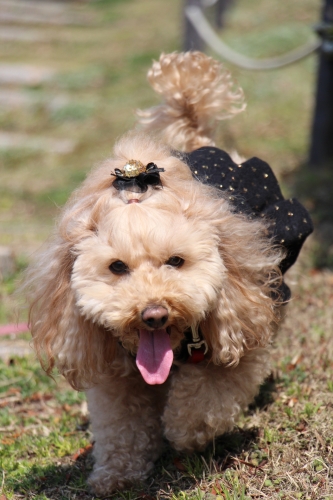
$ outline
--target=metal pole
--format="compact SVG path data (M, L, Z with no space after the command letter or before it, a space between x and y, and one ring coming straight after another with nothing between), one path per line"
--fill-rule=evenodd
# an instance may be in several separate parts
M323 42L320 50L319 61L319 67L317 81L316 99L312 130L311 143L309 159L310 165L317 166L322 165L333 159L333 0L324 0L324 4L322 18L322 22L317 31L323 37Z
M193 51L195 50L204 51L205 45L201 38L187 17L183 13L184 30L184 34L183 51ZM201 0L184 0L184 9L189 6L196 6L201 7Z
M224 27L225 23L225 16L227 9L231 7L233 0L217 0L216 7L216 24L218 29L220 29Z

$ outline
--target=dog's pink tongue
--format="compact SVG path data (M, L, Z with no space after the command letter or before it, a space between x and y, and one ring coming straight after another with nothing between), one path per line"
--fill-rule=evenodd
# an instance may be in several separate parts
M136 362L137 366L140 371L142 376L146 382L151 385L160 384L164 383L169 374L173 359L173 353L170 342L170 337L164 328L154 331L140 330L140 335L139 346L136 358Z

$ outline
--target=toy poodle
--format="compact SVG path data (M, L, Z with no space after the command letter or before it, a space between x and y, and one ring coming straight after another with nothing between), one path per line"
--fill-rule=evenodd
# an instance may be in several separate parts
M163 54L147 73L150 85L164 99L161 105L139 112L142 129L129 132L116 143L112 157L91 172L63 209L54 234L30 269L27 280L30 296L30 325L35 349L44 368L48 373L56 366L74 388L86 391L94 440L93 452L95 463L89 482L96 494L106 494L148 477L166 439L176 450L201 450L216 437L232 429L239 414L254 398L261 384L270 372L269 345L280 319L280 306L288 301L290 293L282 275L293 264L306 237L313 229L307 212L296 199L284 200L272 169L257 157L237 164L228 154L215 147L212 137L217 121L232 116L244 108L243 93L234 83L222 64L199 52Z

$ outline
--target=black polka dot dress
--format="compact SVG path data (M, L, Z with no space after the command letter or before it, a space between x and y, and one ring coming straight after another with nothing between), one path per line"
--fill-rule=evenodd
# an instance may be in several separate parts
M268 164L255 157L250 159L239 165L235 164L226 152L214 147L203 147L190 153L176 153L180 158L189 165L194 177L203 182L214 186L225 192L237 213L242 213L251 218L263 218L269 221L270 236L286 250L286 256L279 265L283 275L295 262L306 238L313 230L313 225L309 214L302 204L295 199L284 199L274 173ZM283 300L287 301L290 297L290 289L284 282L280 290Z

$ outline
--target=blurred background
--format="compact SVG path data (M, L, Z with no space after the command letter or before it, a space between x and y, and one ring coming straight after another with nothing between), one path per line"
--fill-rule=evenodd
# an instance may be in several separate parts
M180 0L106 0L84 1L0 0L0 244L11 247L18 259L25 259L47 238L59 209L92 166L110 155L115 139L135 125L135 110L159 102L146 82L146 73L152 62L162 52L182 50L184 43L184 3ZM269 162L280 179L305 162L308 155L316 78L317 56L312 55L299 62L280 69L268 71L250 71L225 63L244 90L248 109L233 120L224 122L217 133L217 145L228 150L235 149L245 157L258 156ZM278 0L250 2L243 0L228 1L220 34L224 41L240 53L255 58L271 57L286 53L315 37L312 26L319 21L321 6L319 0L291 0L287 8ZM205 13L215 28L216 6L206 3ZM217 57L207 46L206 52Z

